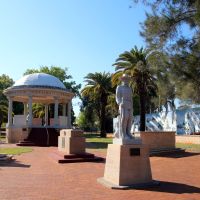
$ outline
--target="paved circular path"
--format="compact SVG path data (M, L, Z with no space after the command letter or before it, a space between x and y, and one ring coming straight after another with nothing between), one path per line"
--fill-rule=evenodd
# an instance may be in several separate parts
M53 147L47 148L38 147L34 147L33 152L15 156L17 162L16 162L11 165L0 166L0 199L3 200L98 200L127 200L196 200L200 200L200 154L193 154L189 153L172 157L151 157L151 162L153 177L156 180L161 181L161 186L142 190L111 190L97 183L97 178L102 177L104 169L104 163L85 163L63 164L57 164L51 156L51 152L57 149ZM105 152L94 152L99 155L105 157Z

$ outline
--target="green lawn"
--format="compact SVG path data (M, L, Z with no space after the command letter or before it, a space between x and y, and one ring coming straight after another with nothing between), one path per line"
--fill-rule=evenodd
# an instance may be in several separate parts
M187 150L188 151L200 152L200 145L198 144L188 144L184 143L186 144L182 143L176 143L176 147L178 148L182 148Z
M19 155L23 153L33 152L32 151L33 149L29 147L2 147L4 148L0 148L0 154L6 154L15 155Z
M32 148L28 147L1 147L0 145L0 154L6 154L15 155L19 155L23 153L27 153L32 151ZM6 140L6 136L0 136L0 140L1 142L5 142Z
M86 138L86 148L91 149L102 150L106 150L109 143L110 145L112 142L112 138L102 138L98 135L100 134L86 133L84 135Z
M84 134L86 138L86 148L91 149L102 150L106 150L108 145L112 143L112 138L102 138L98 135L100 134L88 133L84 133ZM177 143L176 146L178 148L182 148L187 150L188 151L200 152L200 145L194 144L187 144Z

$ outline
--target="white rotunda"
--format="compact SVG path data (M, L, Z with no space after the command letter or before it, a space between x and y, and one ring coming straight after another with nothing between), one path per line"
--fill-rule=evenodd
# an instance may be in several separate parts
M4 90L4 93L7 97L9 101L8 114L8 121L6 129L7 135L7 143L16 143L25 139L29 138L31 131L38 135L40 134L44 134L46 139L38 139L34 138L36 144L38 142L35 140L44 140L43 143L45 143L51 140L51 135L47 132L52 132L51 128L52 129L56 129L71 128L71 102L74 95L70 90L66 89L65 85L57 78L51 75L43 73L36 73L27 75L16 81L14 85ZM44 105L45 109L45 116L43 121L42 118L34 118L32 111L32 103L39 103ZM13 115L13 101L22 102L24 106L24 111L23 115ZM49 104L54 104L54 113L53 118L48 117ZM58 110L60 104L62 107L62 114L59 116ZM32 139L37 136L32 137L31 135Z

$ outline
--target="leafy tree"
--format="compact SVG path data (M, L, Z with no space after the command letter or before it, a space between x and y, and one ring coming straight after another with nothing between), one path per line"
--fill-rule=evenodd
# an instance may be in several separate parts
M8 106L3 104L1 101L0 106L0 128L2 125L2 123L7 121Z
M121 77L123 73L128 73L131 77L131 85L134 90L135 93L139 96L140 104L140 131L145 131L145 117L147 101L148 97L152 97L157 95L156 94L157 87L155 82L156 80L151 70L151 66L148 61L149 61L149 59L150 55L148 51L142 48L138 50L136 46L134 48L129 51L125 51L124 53L120 54L118 58L114 64L116 73L113 76L112 81L115 86L119 81L119 77Z
M33 103L32 108L33 112L33 116L37 118L43 118L45 115L45 106L42 104L37 103Z
M8 76L4 74L3 73L0 77L0 128L2 124L2 123L7 121L7 115L8 105L8 101L5 95L3 94L3 90L4 90L9 87L13 85L14 83L14 81Z
M162 109L163 105L166 109L167 111L168 105L169 105L174 108L175 92L175 85L173 81L171 80L170 76L171 75L166 72L162 74L162 76L157 78L157 96L151 99L151 111L162 111Z
M94 112L93 112L89 114L88 111L89 110L88 107L84 107L86 108L78 114L80 115L77 117L76 122L78 124L78 128L79 127L85 131L93 131L98 129L98 124L96 122L96 116L94 114ZM88 119L92 118L92 121Z
M142 30L141 34L146 40L147 44L151 47L162 48L171 47L173 48L168 50L179 50L174 48L174 44L178 45L179 47L185 45L190 48L189 45L193 45L195 41L199 43L198 39L200 20L200 4L199 0L186 0L188 1L182 0L143 0L144 3L151 8L151 11L146 14L147 17L145 21L142 26ZM184 34L183 25L191 29L186 30L191 33L188 34Z
M142 25L142 29L141 34L145 39L149 48L154 50L158 50L164 54L168 57L167 66L167 72L171 74L174 82L176 85L176 93L178 97L186 99L190 97L194 101L199 103L200 101L199 97L200 87L199 77L200 65L200 1L198 0L143 0L144 3L152 9L148 12L146 19Z
M13 85L14 83L14 81L8 76L4 74L3 73L0 77L0 91L2 95L3 90ZM4 97L6 98L5 95Z
M113 117L117 117L118 113L118 106L115 99L116 98L115 94L115 90L116 90L115 88L109 96L108 95L107 103L108 103L106 107L107 112Z
M76 123L79 125L77 126L83 130L85 130L89 127L87 118L86 117L84 112L82 110L79 114L79 115L76 120Z
M99 103L94 101L91 97L87 96L83 96L82 99L81 112L80 117L84 118L85 125L83 125L79 124L80 120L78 120L78 124L81 128L81 125L85 131L89 131L98 130L99 126L96 108L100 107L99 106Z
M159 51L151 50L151 53L148 58L148 62L151 67L151 71L153 72L154 77L156 77L157 81L157 96L153 98L150 99L150 103L148 103L147 112L161 111L162 107L162 105L166 105L169 103L171 104L175 99L175 81L173 76L172 75L169 64L168 65L169 57L164 53Z
M138 95L137 94L133 94L133 109L134 107L133 111L133 115L139 115L140 113L140 99Z
M95 72L97 73L90 73L85 77L85 81L88 83L86 85L81 92L82 96L84 97L88 97L91 101L95 103L96 106L94 108L96 111L100 124L100 136L102 137L106 137L106 112L106 107L108 103L108 97L111 92L112 89L111 84L111 77L110 73L104 73L106 72L101 73Z
M71 123L74 124L76 120L76 117L72 106L71 109Z
M186 52L187 51L183 50L182 54L176 54L176 57L172 57L171 72L175 81L176 85L176 89L177 91L176 93L179 98L184 99L191 99L196 103L200 103L200 99L199 95L200 91L200 83L199 79L200 73L200 50L199 53L199 57L195 54Z

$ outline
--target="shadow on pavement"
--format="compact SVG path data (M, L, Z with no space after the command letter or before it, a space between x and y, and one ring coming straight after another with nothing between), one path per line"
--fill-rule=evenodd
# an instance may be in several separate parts
M200 153L190 152L179 152L175 153L171 152L173 153L168 153L161 155L154 155L154 157L160 157L175 158L181 158L195 156L200 155Z
M193 186L185 184L172 182L160 181L160 185L159 186L151 187L143 189L138 189L141 190L152 191L157 192L170 193L179 194L190 193L188 194L195 193L200 193L200 188L198 187Z
M24 164L19 162L15 160L12 160L8 161L1 161L0 163L0 167L16 167L29 168L31 165Z

